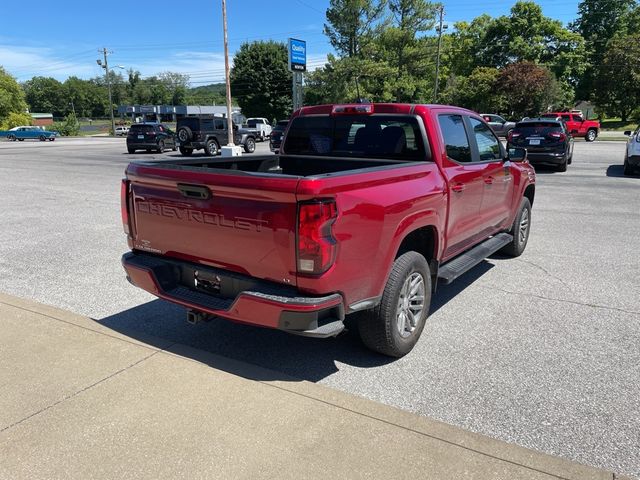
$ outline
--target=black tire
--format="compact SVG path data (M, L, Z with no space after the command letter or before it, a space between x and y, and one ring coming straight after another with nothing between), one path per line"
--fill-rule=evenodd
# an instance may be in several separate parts
M127 150L129 154L133 154L135 153L135 149L133 148L127 148Z
M38 137L41 142L42 142L46 141L46 137L45 135L41 135Z
M13 134L9 134L8 136L7 134L7 139L10 141L16 141L16 136Z
M561 172L566 172L567 170L567 166L569 162L569 161L566 155L562 163L556 167L556 171Z
M634 174L634 170L628 162L628 158L625 153L624 167L623 170L623 174L626 176L630 176Z
M593 129L589 129L591 130L588 130L586 136L585 135L585 140L588 142L592 142L596 140L597 136L597 131Z
M523 253L527 245L530 232L531 220L531 204L528 198L523 197L513 225L509 233L514 236L512 242L501 249L501 253L513 257L518 257Z
M52 141L56 140L55 139L55 137L51 137L47 140Z
M157 144L158 145L157 149L158 153L163 153L165 149L165 144L163 140L159 140Z
M219 147L216 141L212 139L208 139L205 145L204 151L205 155L213 156L217 156L219 149Z
M177 137L180 141L182 144L191 140L193 135L192 130L188 127L181 127L177 132Z
M381 354L399 358L409 353L415 346L424 328L430 305L431 295L431 278L428 263L422 255L412 250L402 255L395 260L380 303L375 309L357 313L358 329L363 343L370 349ZM414 280L418 288L419 276L422 281L423 292L422 307L413 323L407 323L407 313L418 305L406 300L407 283L410 289ZM400 312L402 301L404 308ZM404 320L399 316L404 314Z
M191 156L193 152L193 149L180 146L179 149L181 155L186 156Z
M21 142L24 141L24 138L18 138L17 140Z
M244 147L245 152L248 153L252 153L254 152L256 147L255 140L253 137L248 137L245 142Z

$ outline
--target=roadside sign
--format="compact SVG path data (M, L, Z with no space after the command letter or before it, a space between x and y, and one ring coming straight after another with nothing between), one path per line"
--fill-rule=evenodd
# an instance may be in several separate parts
M290 38L289 39L288 45L289 55L289 70L293 72L302 72L306 71L306 41Z

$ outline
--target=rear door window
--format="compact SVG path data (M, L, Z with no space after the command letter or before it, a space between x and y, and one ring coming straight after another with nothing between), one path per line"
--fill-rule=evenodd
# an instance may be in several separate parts
M456 162L467 163L472 161L471 150L462 115L439 115L438 119L442 134L445 143L447 156Z
M294 118L289 128L284 150L289 154L339 156L344 157L367 157L397 160L423 161L429 158L417 119L411 116L381 115L343 115L334 117L328 116L306 116Z

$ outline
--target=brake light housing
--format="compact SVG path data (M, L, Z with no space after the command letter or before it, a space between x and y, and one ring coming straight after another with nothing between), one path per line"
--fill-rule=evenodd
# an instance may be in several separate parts
M332 115L342 115L363 114L365 115L372 114L374 110L373 104L348 104L344 105L334 105L332 109Z
M129 237L130 233L130 224L128 202L128 195L130 186L130 182L126 179L122 179L121 186L121 214L124 233L125 232Z
M335 199L315 201L299 203L298 214L297 243L297 272L302 275L319 275L325 273L335 262L337 251L337 241L333 236L332 227L338 215Z
M521 133L520 132L516 132L510 131L508 134L507 139L508 141L512 141L512 140L520 137L521 135Z
M564 141L566 137L566 136L564 133L560 132L550 132L548 136L552 138L560 141Z

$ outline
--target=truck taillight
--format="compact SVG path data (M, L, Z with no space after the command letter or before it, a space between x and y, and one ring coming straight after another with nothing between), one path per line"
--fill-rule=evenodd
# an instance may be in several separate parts
M128 235L130 234L129 221L128 197L129 185L129 181L126 179L122 179L121 186L121 213L124 232Z
M300 204L298 219L298 255L297 264L299 273L304 274L317 275L326 272L335 261L337 246L336 240L332 234L332 226L337 216L337 208L334 200L322 200Z

